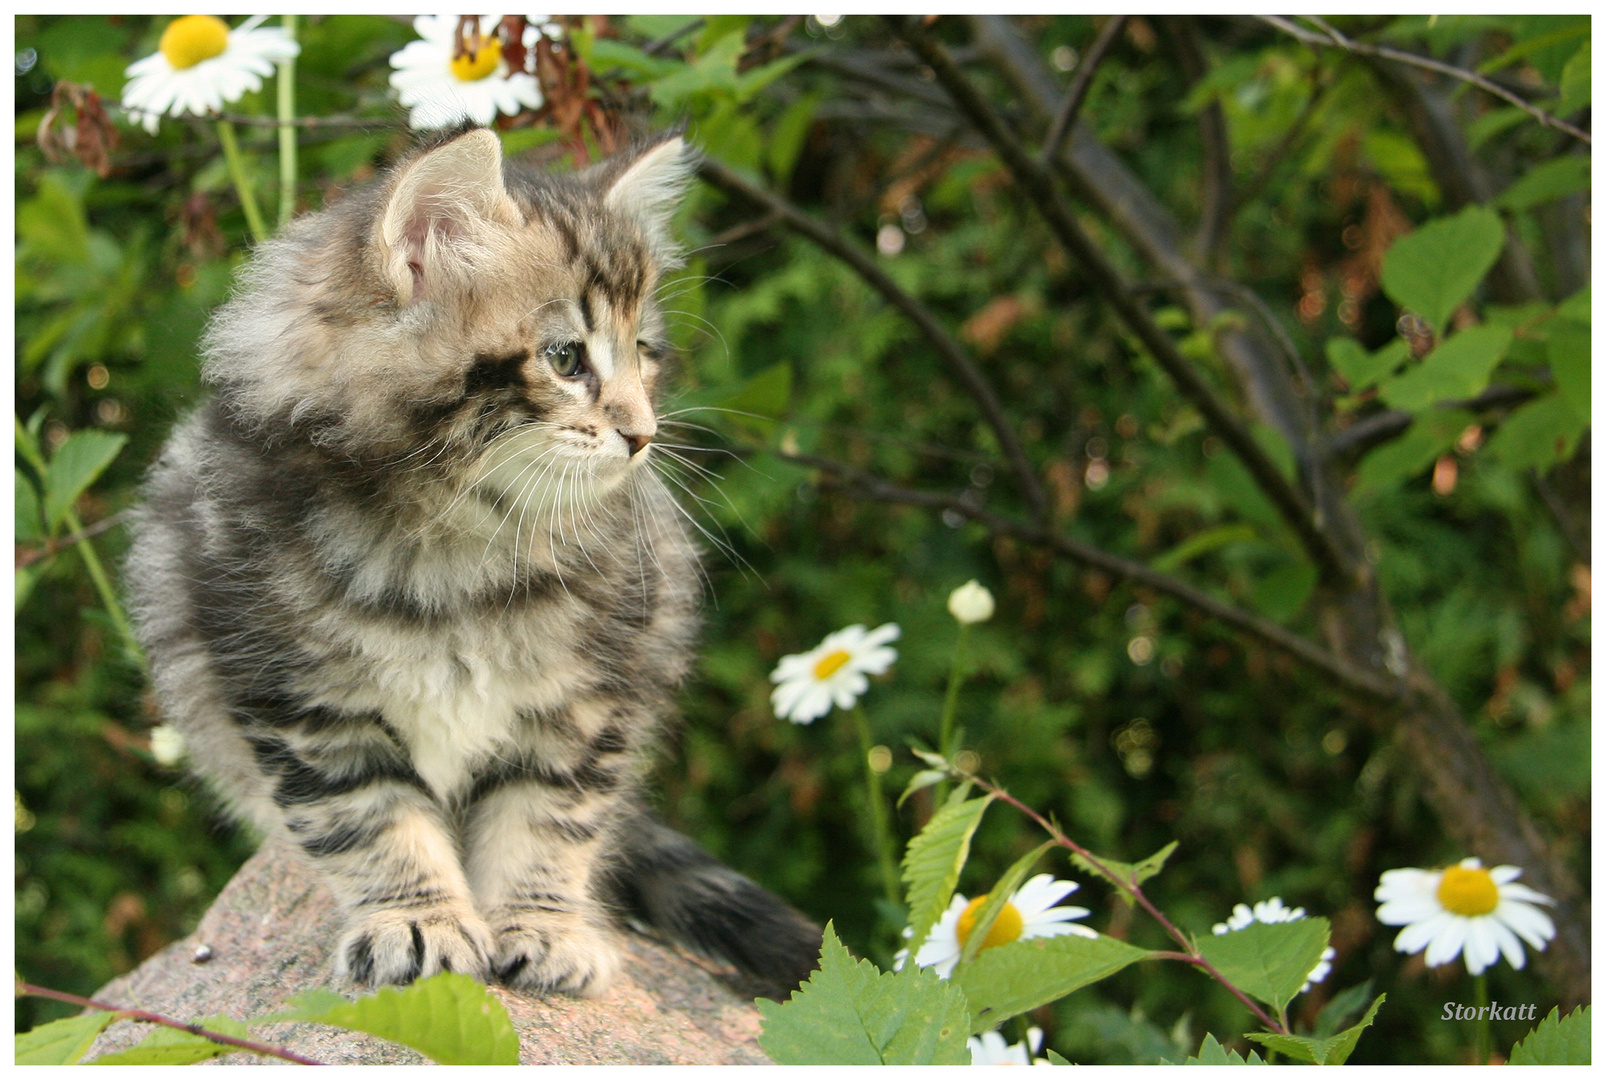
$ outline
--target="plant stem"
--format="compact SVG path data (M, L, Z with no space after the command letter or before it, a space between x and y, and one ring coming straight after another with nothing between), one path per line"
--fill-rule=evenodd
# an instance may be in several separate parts
M1492 1048L1490 1011L1486 1008L1489 1004L1489 999L1486 974L1474 975L1474 995L1477 1012L1474 1031L1474 1064L1485 1065L1490 1061Z
M255 242L259 243L267 239L268 234L256 202L252 187L246 174L232 123L226 120L219 120L217 125L219 136L236 190Z
M161 1015L137 1009L121 1007L19 981L15 984L17 994L43 997L87 1008L117 1013L122 1017L144 1021L188 1032L218 1043L304 1065L320 1065L324 1063L297 1054L289 1050L213 1032L194 1024L186 1024Z
M294 83L295 61L293 57L277 63L277 108L279 144L280 199L278 213L278 225L282 228L294 213L297 179L297 146L296 133L293 123L295 118ZM282 17L282 25L288 37L294 41L299 16L285 13Z
M998 786L974 776L966 776L970 781L1026 814L1048 833L1057 845L1067 848L1095 868L1100 875L1133 898L1183 948L1182 952L1153 952L1150 958L1177 960L1192 964L1221 984L1252 1012L1269 1031L1288 1035L1288 1028L1270 1015L1216 969L1195 947L1188 937L1157 909L1139 886L1114 873L1097 857L1066 836L1057 826Z
M892 845L880 775L871 764L871 752L873 745L869 724L862 707L856 706L851 710L859 740L862 760L866 771L868 792L878 865L888 901L894 905L901 904L899 880Z
M956 640L943 709L940 720L937 752L946 758L950 758L953 749L950 745L959 689L963 680L963 661L970 628L969 624L961 622ZM943 806L947 793L947 781L942 781L936 786L934 806Z

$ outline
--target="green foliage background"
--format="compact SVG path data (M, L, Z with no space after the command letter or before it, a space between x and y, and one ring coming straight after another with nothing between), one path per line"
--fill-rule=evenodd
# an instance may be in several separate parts
M1460 965L1433 970L1393 952L1370 897L1380 871L1462 858L1419 797L1419 773L1379 719L1285 657L1167 599L928 510L857 499L765 448L819 455L1009 514L1022 508L991 433L920 335L834 256L759 220L761 210L700 185L682 218L694 257L672 300L687 361L680 415L688 457L721 475L717 483L681 466L689 503L714 536L703 661L683 697L686 728L660 774L665 814L719 856L835 927L850 950L888 967L901 915L878 908L858 749L840 715L800 728L773 718L767 672L848 622L901 624L900 662L865 700L878 741L896 750L891 791L917 770L905 740L933 741L956 627L943 607L949 590L974 576L999 596L999 615L970 635L976 664L958 715L982 769L1097 851L1132 860L1181 840L1150 895L1182 928L1205 933L1237 903L1276 895L1333 921L1335 972L1293 1007L1307 1026L1333 994L1368 980L1389 999L1353 1061L1456 1061L1468 1035L1434 1019L1445 1000L1471 1000ZM604 108L645 128L684 120L695 143L875 252L878 235L903 246L876 261L974 350L1049 486L1055 526L1102 548L1161 568L1316 638L1315 570L1248 476L1112 316L983 146L942 136L955 117L919 94L920 70L877 21L713 17L650 56L686 19L638 15L572 32ZM1589 874L1589 596L1587 404L1577 419L1576 348L1527 328L1587 283L1588 152L1491 98L1463 89L1450 100L1506 229L1530 251L1541 295L1516 300L1486 282L1470 308L1486 325L1518 328L1492 380L1536 393L1546 412L1501 440L1511 401L1445 416L1426 406L1409 432L1362 457L1352 500L1373 541L1372 560L1408 643L1473 724L1481 745L1585 882ZM1165 20L1133 19L1096 74L1083 118L1183 222L1203 212L1201 114L1219 103L1242 203L1215 271L1256 290L1315 375L1308 392L1335 433L1384 408L1359 371L1397 336L1398 306L1378 287L1379 257L1396 235L1454 210L1398 100L1370 64L1309 49L1255 22L1199 20L1191 26L1209 70L1188 80ZM155 139L124 124L105 179L72 160L50 162L33 142L57 79L88 85L114 103L128 62L153 50L166 18L18 16L16 94L16 410L49 449L85 428L125 433L129 443L76 505L86 526L122 512L174 419L198 399L194 341L243 261L248 234L209 124L165 120ZM150 711L77 553L64 549L18 571L16 964L30 981L85 994L189 930L251 845L219 820L211 797L149 756ZM387 57L414 36L405 21L335 15L302 21L297 111L373 122L302 131L299 205L313 209L366 179L412 143L386 87ZM1036 1016L1056 1050L1077 1062L1152 1062L1248 1028L1242 1006L1191 972L1139 965ZM1559 115L1587 106L1588 17L1486 16L1338 21L1351 35L1490 70ZM1041 837L1001 806L987 816L961 888L974 896ZM1030 48L1053 63L1087 52L1101 22L1084 15L1023 20ZM1163 949L1159 933L1065 864L1043 864L1081 881L1094 926ZM1147 301L1219 388L1233 375L1159 282ZM1537 976L1502 965L1491 972L1494 997L1549 1006L1556 998ZM523 120L503 140L561 162L574 147L548 122ZM278 183L272 128L241 127L259 194ZM1094 237L1135 281L1154 272L1090 214ZM19 501L18 556L50 550L35 510ZM19 1030L64 1011L29 999L17 1005ZM928 792L900 811L905 839L931 811ZM125 542L114 526L92 541L112 565ZM272 85L232 109L271 116ZM953 47L970 37L962 18L933 27ZM976 64L996 103L1013 100L1005 82ZM1493 436L1485 447L1454 445L1471 423ZM1584 396L1588 387L1587 292L1581 302ZM1496 1026L1496 1045L1508 1047L1531 1025ZM18 460L22 496L38 478Z

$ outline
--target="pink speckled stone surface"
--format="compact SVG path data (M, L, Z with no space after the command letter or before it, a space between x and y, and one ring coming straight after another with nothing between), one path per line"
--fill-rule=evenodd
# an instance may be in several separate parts
M197 931L96 992L96 1000L143 1009L188 1022L220 1013L241 1019L272 1012L297 993L319 986L354 996L356 988L336 981L331 950L342 925L333 898L289 845L271 840L244 866L205 914ZM761 1020L736 973L631 932L622 935L625 958L622 974L604 996L581 1000L558 995L539 996L492 988L506 1006L521 1041L521 1064L768 1064L756 1042ZM254 1027L255 1037L330 1064L420 1064L426 1061L413 1050L373 1037L304 1022ZM136 1044L151 1027L122 1020L106 1029L87 1058ZM279 1063L276 1059L234 1053L217 1060L216 1064ZM192 960L201 944L212 948L211 960L201 964Z

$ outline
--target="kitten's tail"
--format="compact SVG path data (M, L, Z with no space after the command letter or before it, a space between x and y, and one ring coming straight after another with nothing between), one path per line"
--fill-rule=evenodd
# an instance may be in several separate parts
M622 831L623 855L614 870L614 883L620 901L633 914L666 935L696 951L729 962L775 986L782 998L807 979L817 965L823 935L819 927L778 897L717 861L690 840L644 811Z

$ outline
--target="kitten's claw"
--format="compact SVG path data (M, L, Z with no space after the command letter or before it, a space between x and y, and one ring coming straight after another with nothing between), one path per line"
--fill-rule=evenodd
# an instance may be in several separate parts
M489 976L492 936L483 922L473 915L464 917L453 913L410 910L383 910L362 916L343 937L337 955L337 972L361 985L406 984L444 970L459 972L483 981Z
M595 997L606 991L621 966L618 948L612 936L605 931L582 925L551 926L517 925L501 929L492 966L496 979L507 986L523 990L556 990L582 997Z

